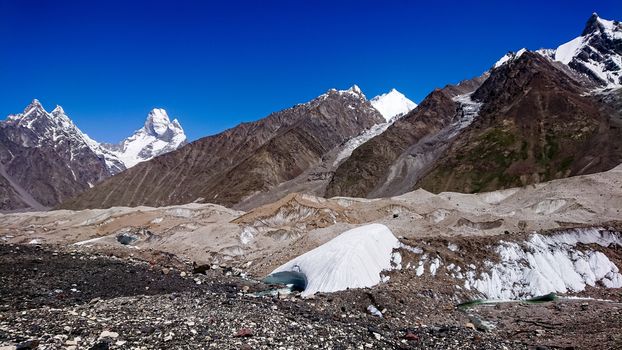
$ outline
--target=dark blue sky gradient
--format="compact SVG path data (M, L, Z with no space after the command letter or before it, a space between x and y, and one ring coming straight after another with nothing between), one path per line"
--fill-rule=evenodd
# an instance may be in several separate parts
M331 88L345 89L356 83L369 98L395 87L417 103L433 89L481 74L508 50L552 48L579 35L588 17L596 10L603 18L622 20L622 1L337 1L267 0L245 1L62 1L0 0L0 117L19 112L35 97L49 110L59 103L83 131L99 141L117 142L141 126L148 111L155 106L165 108L171 116L178 117L191 140L216 133L244 121L256 120L272 112L309 100Z

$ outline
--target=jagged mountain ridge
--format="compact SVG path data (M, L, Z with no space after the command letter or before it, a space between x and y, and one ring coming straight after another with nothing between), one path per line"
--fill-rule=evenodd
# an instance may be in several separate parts
M524 49L503 56L478 82L485 81L481 87L471 85L473 102L480 104L481 110L473 116L473 124L456 133L444 133L433 127L416 135L408 132L418 124L431 125L423 115L434 115L434 122L451 119L461 112L453 109L448 95L443 99L439 92L450 92L447 87L430 95L411 113L385 131L354 151L351 157L339 166L327 189L327 195L342 196L381 197L401 194L421 186L432 191L458 191L475 192L517 186L562 177L607 170L620 162L620 100L618 74L622 60L620 23L608 21L592 15L572 51L566 43L555 50L538 50L536 54ZM490 140L483 142L477 138L497 133L514 133L511 145L494 143L509 140ZM521 126L517 128L501 127L489 120ZM515 149L514 141L525 145L523 150ZM570 140L552 141L561 135L566 135ZM520 112L512 111L516 104L522 106ZM602 97L595 94L614 89ZM519 152L524 159L512 159ZM526 113L532 117L520 116L515 113ZM519 87L514 85L526 77ZM538 131L528 130L536 126ZM480 161L471 161L466 156Z
M309 102L272 114L255 122L244 123L216 135L203 138L175 151L141 164L101 183L94 188L62 204L62 208L78 208L145 205L154 206L191 202L198 200L231 206L256 193L264 191L296 177L314 165L320 163L324 155L353 137L377 124L383 123L385 119L369 102L356 85L347 90L331 90Z
M123 141L122 145L131 144L136 139L136 135L145 135L149 137L146 141L134 146L138 151L136 156L123 158L123 148L98 143L80 130L71 120L60 105L50 112L45 110L39 101L35 99L25 109L23 113L11 115L0 124L0 187L0 211L35 209L40 210L56 205L66 199L94 185L98 182L133 165L138 161L146 160L177 147L185 142L183 131L176 120L171 123L163 110L158 111L165 116L159 119L162 136L159 139L147 130L147 126L139 130L131 137ZM151 147L151 143L160 141L159 148ZM151 113L145 124L153 124ZM168 128L172 123L173 131Z

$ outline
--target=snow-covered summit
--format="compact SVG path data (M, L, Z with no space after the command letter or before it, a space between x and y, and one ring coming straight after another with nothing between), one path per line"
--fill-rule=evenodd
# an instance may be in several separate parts
M388 121L397 116L404 115L415 108L418 105L412 101L400 92L395 89L391 89L389 92L375 97L370 101L373 107L377 109L381 114Z
M318 98L324 98L328 96L328 95L332 93L336 93L340 95L348 94L358 98L361 99L366 100L366 97L358 85L355 84L349 88L345 90L338 90L334 88L329 89L325 94L319 96Z
M140 162L145 161L178 148L186 142L186 136L183 129L177 119L171 121L166 111L160 108L154 108L149 113L144 124L143 128L136 130L134 134L119 143L114 145L104 144L102 146L113 154L124 164L125 168L132 167Z
M144 125L144 129L150 134L154 136L164 137L168 132L175 134L184 134L183 130L177 119L175 119L171 122L166 111L160 108L153 108L149 113L146 120Z
M493 68L497 68L503 66L505 63L510 62L518 58L524 53L527 51L524 47L516 52L509 52L502 57L497 61L493 67Z
M565 64L576 70L589 76L607 88L622 87L622 26L619 22L602 19L595 12L588 21L582 35L570 41L559 46L555 51L553 59Z

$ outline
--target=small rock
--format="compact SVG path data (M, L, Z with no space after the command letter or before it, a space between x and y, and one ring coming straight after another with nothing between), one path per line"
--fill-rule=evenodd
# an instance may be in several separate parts
M409 332L405 334L404 339L411 341L415 341L420 339L419 338L416 334Z
M119 335L118 333L105 330L103 331L102 331L99 337L99 339L109 338L114 339L116 339Z
M235 335L235 337L252 337L253 335L253 333L251 329L247 328L241 328Z
M162 271L162 272L164 275L168 275L170 271L171 270L167 268L163 268Z
M180 277L186 277L187 275L188 274L184 271L183 270L180 274Z
M23 342L16 345L16 350L26 350L35 349L38 347L39 343L39 341L37 340L30 340Z
M465 327L473 330L476 330L476 328L474 324L470 322L467 322L465 325Z

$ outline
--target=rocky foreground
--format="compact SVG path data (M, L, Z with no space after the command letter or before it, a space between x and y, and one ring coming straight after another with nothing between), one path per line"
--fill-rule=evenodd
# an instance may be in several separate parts
M331 349L407 349L422 348L439 349L620 348L622 344L622 314L620 304L590 300L567 300L534 305L522 304L505 304L494 306L479 306L463 312L441 295L431 290L410 293L388 283L377 290L354 290L302 299L294 294L271 293L272 288L245 277L226 267L210 268L201 273L191 267L174 269L153 263L49 246L0 244L0 349L292 349L308 348ZM366 310L371 303L383 311L383 317L374 316Z

